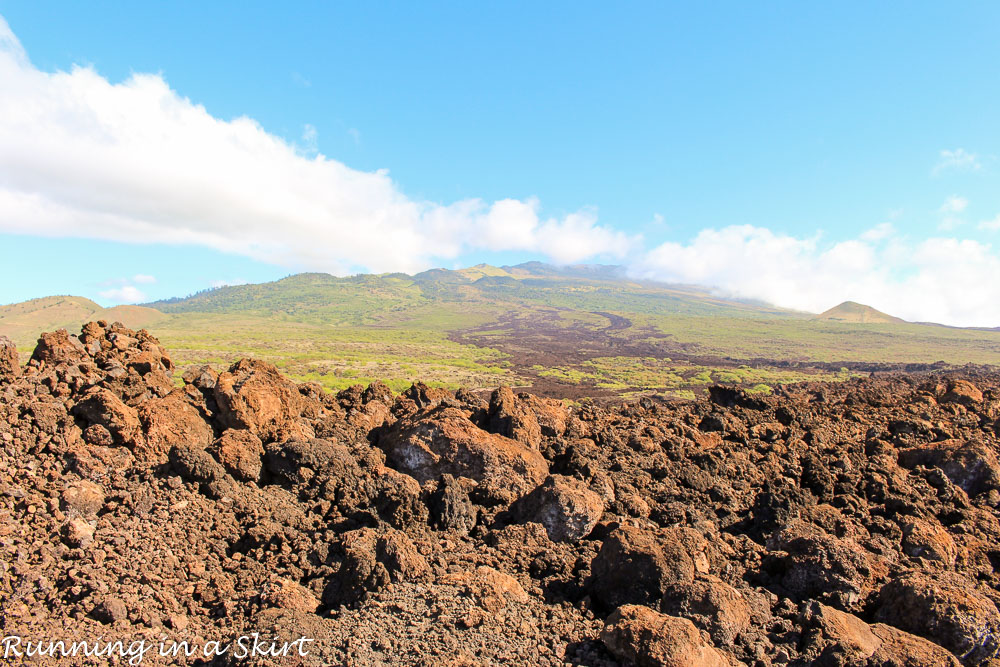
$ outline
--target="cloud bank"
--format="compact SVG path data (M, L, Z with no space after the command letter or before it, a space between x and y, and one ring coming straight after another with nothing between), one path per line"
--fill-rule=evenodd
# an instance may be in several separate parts
M83 237L128 242L197 244L296 269L349 273L353 271L419 271L477 249L529 251L563 264L595 257L622 258L636 239L598 224L593 213L585 210L560 218L542 218L538 201L466 199L449 205L414 200L402 194L385 171L362 172L315 152L316 129L306 126L302 148L270 134L249 118L222 120L174 92L159 75L139 74L115 85L90 68L76 67L69 72L46 73L34 68L5 21L0 19L0 184L0 232Z
M779 234L764 228L745 225L703 230L687 244L667 242L650 251L632 267L633 276L661 281L711 286L722 296L745 299L754 299L809 312L820 312L848 300L858 301L911 321L932 321L960 326L1000 326L1000 261L989 245L970 240L932 238L914 243L898 235L889 225L881 225L855 239L825 244L821 236L802 238Z

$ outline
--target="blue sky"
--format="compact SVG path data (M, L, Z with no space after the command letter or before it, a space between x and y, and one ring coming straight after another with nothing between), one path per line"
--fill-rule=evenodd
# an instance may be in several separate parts
M885 3L715 3L704 5L561 3L299 3L292 7L263 3L33 3L0 1L0 14L9 25L8 54L19 49L25 56L0 73L16 83L7 99L8 145L0 145L0 238L11 260L0 271L0 303L57 293L77 293L103 302L181 295L222 282L268 280L306 269L346 273L529 260L621 262L643 277L707 284L725 294L815 311L852 297L909 318L1000 326L1000 297L988 283L998 270L1000 141L997 130L1000 4L911 3L898 12ZM254 121L253 128L227 125L241 116ZM14 107L46 109L28 119Z

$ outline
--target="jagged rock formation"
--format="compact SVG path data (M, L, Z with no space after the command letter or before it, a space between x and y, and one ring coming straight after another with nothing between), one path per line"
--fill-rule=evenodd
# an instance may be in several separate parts
M226 642L255 633L280 642L309 637L308 656L284 664L873 665L997 664L1000 658L1000 376L924 374L783 387L767 398L716 387L707 401L574 407L501 388L488 397L415 385L398 397L380 383L328 395L316 385L292 383L266 363L245 359L226 369L198 368L175 379L169 355L149 333L96 321L77 335L46 333L23 368L13 347L0 339L0 623L3 635L33 639L138 638ZM213 662L251 664L226 654Z

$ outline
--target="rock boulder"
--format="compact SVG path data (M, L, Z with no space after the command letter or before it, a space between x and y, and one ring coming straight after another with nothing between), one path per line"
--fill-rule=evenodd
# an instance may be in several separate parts
M469 478L477 481L476 495L486 502L510 503L529 492L544 480L548 473L548 465L540 453L506 437L486 432L470 421L468 412L456 408L443 407L427 411L422 411L398 421L378 441L385 454L389 465L413 477L420 483L438 479L443 474Z

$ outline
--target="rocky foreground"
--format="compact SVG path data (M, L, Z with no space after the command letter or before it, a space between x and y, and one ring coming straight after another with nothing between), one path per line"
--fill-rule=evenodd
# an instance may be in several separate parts
M142 664L681 665L1000 665L1000 461L1000 376L983 373L881 377L831 385L790 385L765 398L714 387L710 400L566 409L562 404L501 388L488 397L415 385L398 397L380 383L332 394L287 380L268 364L246 359L219 373L205 366L176 380L168 354L149 333L100 322L85 325L80 335L46 333L24 368L9 342L0 339L0 660L16 664L30 641L120 639L203 649L214 641L217 655L142 656ZM34 659L41 664L96 664L102 659L48 655ZM247 636L263 642L246 661L239 649Z

